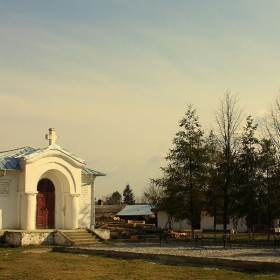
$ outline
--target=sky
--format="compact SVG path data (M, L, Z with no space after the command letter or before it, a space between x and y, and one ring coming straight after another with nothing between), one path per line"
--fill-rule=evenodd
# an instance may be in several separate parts
M172 146L172 140L179 129L178 122L183 116L189 104L193 104L204 130L216 125L214 115L225 92L238 94L240 107L246 106L245 113L260 122L279 91L280 85L280 16L280 1L276 0L195 0L47 0L0 0L0 83L1 151L27 146L38 148L48 147L48 142L45 138L49 128L55 128L59 138L57 144L86 161L87 167L106 174L96 179L96 195L97 199L117 191L121 193L128 182L137 198L149 184L149 178L159 178L162 174L160 168L166 165L164 158Z

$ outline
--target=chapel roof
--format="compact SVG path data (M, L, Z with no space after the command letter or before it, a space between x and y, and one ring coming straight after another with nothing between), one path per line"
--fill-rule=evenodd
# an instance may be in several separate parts
M19 161L22 159L28 159L38 155L48 150L57 150L78 161L85 164L85 161L79 158L66 150L55 144L45 148L43 148L35 149L29 146L11 150L0 152L0 170L8 170L21 171L21 166L20 168ZM82 174L92 175L99 176L106 176L103 173L84 167L82 169Z
M32 151L34 151L34 149L30 147L22 147L24 148L19 148L11 150L5 151L0 152L0 169L11 170L15 170L20 171L21 169L19 163L19 162L17 159L18 156L21 156Z
M85 164L85 161L66 150L55 144L53 145L51 145L45 148L34 149L29 151L21 155L17 156L18 159L29 159L39 155L47 151L52 150L60 151L62 153L83 164Z

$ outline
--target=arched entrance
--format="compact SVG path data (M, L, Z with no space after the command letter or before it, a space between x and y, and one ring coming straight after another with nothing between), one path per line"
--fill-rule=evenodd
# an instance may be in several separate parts
M55 187L53 183L50 179L44 178L38 182L37 187L37 199L36 220L36 228L39 229L53 229L55 225Z

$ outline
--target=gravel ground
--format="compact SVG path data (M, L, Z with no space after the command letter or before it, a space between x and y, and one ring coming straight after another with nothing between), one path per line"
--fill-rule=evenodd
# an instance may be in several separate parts
M274 251L273 247L238 247L233 245L231 248L229 247L224 248L220 246L203 246L195 247L189 244L179 244L147 244L128 244L110 245L106 245L95 247L87 247L87 249L92 250L97 250L123 252L128 252L140 254L146 254L159 255L163 254L173 256L184 256L204 258L231 259L229 260L241 260L263 262L269 262L280 263L280 247Z

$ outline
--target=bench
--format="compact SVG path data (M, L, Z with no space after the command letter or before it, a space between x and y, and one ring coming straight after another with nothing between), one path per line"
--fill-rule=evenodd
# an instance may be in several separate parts
M196 248L198 245L199 240L203 246L204 245L204 241L210 241L213 243L218 242L222 242L224 246L224 249L228 244L231 248L230 238L231 230L210 229L209 229L203 229L201 233L197 233L195 236Z
M142 240L146 241L144 242L146 243L148 239L158 239L160 244L163 242L164 239L165 243L168 243L167 238L167 230L169 229L157 228L143 228L145 229L140 229L138 232L138 243Z

